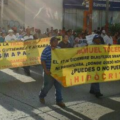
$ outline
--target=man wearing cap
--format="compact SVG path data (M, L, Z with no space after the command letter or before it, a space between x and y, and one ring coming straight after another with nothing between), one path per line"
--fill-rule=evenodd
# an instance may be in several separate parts
M56 92L55 94L56 98L56 104L61 107L65 107L65 105L62 100L64 99L62 99L62 95L61 91L62 87L60 83L55 80L51 75L50 68L51 70L51 50L57 48L58 43L58 39L56 37L52 37L50 41L50 46L47 46L43 51L41 57L41 61L44 71L44 81L43 86L40 92L39 98L41 103L44 104L45 104L45 99L44 99L49 91L52 87L54 84Z
M9 34L5 37L5 41L10 41L17 40L17 38L14 34L14 32L11 28L8 32Z
M93 94L98 98L103 96L103 93L102 95L100 91L100 87L99 83L93 83L91 84L90 93ZM101 43L101 36L97 35L95 35L93 39L93 44L96 45L100 45Z

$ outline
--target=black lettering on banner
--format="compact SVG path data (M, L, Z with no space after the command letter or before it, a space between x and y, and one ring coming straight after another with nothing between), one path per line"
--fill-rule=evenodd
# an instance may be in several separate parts
M4 57L6 58L9 57L9 53L4 53Z
M120 65L113 65L115 66L111 66L111 70L120 70Z
M60 70L60 67L56 67L55 70Z
M11 56L14 57L15 57L15 53L13 51Z
M102 71L108 71L109 70L109 66L103 66L102 69Z
M113 59L112 61L103 61L103 64L113 64L114 63Z
M97 67L97 71L100 71L101 70L100 67Z
M85 65L87 66L94 65L101 65L102 62L100 61L96 62L89 62Z
M58 64L58 61L57 60L53 60L53 64Z
M97 56L91 56L91 59L104 59L111 58L111 55L101 55Z
M116 63L120 63L120 60L115 60L117 61L113 61Z
M112 58L120 58L120 55L112 55Z
M68 60L62 60L61 62L62 64L67 63L70 61Z
M94 72L95 71L95 67L89 67L87 68L74 68L76 69L72 70L71 75L74 75L75 73L88 72Z

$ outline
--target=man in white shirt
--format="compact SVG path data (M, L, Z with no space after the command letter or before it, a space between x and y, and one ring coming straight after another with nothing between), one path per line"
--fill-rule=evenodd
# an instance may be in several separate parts
M33 40L34 38L32 34L31 36L29 29L26 34L23 38L22 40L24 41L29 40Z
M104 39L105 44L109 45L113 45L113 39L110 32L106 32L108 33L104 36L103 40Z
M102 30L101 36L103 39L106 34L106 31L104 30Z
M14 32L11 28L8 32L9 34L5 37L5 41L12 41L17 40L17 38L14 34Z

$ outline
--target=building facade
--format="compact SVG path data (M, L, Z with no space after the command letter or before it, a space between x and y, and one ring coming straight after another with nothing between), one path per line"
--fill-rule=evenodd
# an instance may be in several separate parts
M64 10L63 25L64 23L65 28L71 29L82 28L83 26L83 19L84 15L83 12L89 9L87 8L86 7L82 5L83 0L64 0L63 4ZM105 25L106 21L106 0L94 0L93 3L93 13L92 17L93 23L93 30L97 28L97 27L101 27ZM120 19L119 21L120 15L120 1L118 0L108 0L110 1L109 4L109 23L120 23Z
M1 26L7 28L8 25L12 26L11 27L15 26L19 28L20 26L24 26L26 27L28 26L32 27L39 28L44 32L47 27L52 27L60 29L63 27L64 27L67 29L71 29L82 28L83 26L83 15L84 11L89 9L82 5L83 0L0 0L0 20ZM92 17L93 21L93 29L96 29L96 27L101 27L105 25L106 19L106 0L94 0L93 7L93 13ZM120 1L118 0L108 0L110 1L109 12L109 22L112 23L119 23L120 13ZM1 1L5 2L3 3L5 4L1 4Z

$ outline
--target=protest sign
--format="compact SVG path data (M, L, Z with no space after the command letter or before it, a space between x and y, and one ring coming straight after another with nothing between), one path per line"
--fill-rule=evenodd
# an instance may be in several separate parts
M66 87L83 84L92 83L104 82L109 81L113 81L120 80L120 46L116 45L117 46L106 46L98 45L100 46L94 45L90 46L71 49L57 49L52 51L52 63L51 72L53 77L57 80L65 87Z
M44 39L36 40L31 40L24 42L20 41L18 42L14 41L16 42L10 42L0 43L0 69L11 68L13 68L25 66L36 65L41 63L40 58L42 52L45 47L49 45L50 38L42 38Z
M42 64L41 63L40 59L41 55L41 54L45 47L49 45L50 43L50 38L41 38L43 39L33 40L29 40L24 42L22 41L16 41L0 43L0 70L3 69L9 68L13 68L27 66ZM61 40L62 40L62 37L60 36L56 36Z

